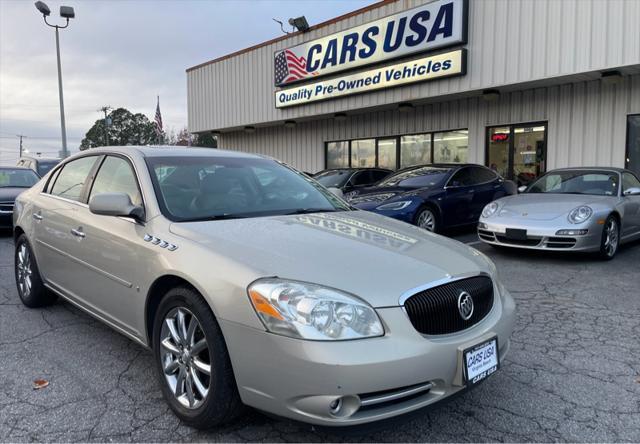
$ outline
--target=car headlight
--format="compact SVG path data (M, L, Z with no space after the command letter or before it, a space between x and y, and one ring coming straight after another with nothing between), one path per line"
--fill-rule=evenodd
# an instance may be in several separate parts
M377 207L376 206L376 210L401 210L411 205L412 201L396 201L398 202L394 202L386 204L381 205Z
M356 339L380 336L384 335L384 329L374 309L362 300L341 291L313 284L274 278L258 279L248 287L248 293L254 308L268 331L290 337L314 340L341 340Z
M579 224L584 222L590 218L593 213L593 211L591 207L584 205L574 209L569 212L568 219L569 222L575 224Z
M491 202L484 207L482 213L482 217L486 218L490 217L495 214L498 210L500 205L496 202Z

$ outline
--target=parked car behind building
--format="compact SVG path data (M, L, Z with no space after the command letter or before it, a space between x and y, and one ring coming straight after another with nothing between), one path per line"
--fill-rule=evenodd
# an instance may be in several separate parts
M437 232L447 228L473 224L477 222L485 205L493 200L516 193L516 185L512 182L506 181L495 172L483 166L472 164L431 164L405 168L388 177L371 187L367 187L347 195L347 200L356 207L414 224L430 231Z

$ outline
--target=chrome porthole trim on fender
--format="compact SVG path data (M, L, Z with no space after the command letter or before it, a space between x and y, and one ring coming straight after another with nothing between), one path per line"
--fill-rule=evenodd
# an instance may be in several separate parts
M205 402L209 393L212 378L211 371L211 361L208 344L201 325L195 315L185 307L176 307L167 313L163 321L160 334L160 358L165 380L177 401L184 407L188 409L197 409Z
M169 251L174 251L178 249L178 246L167 241L159 238L147 233L147 234L144 235L143 240L164 249L166 249Z

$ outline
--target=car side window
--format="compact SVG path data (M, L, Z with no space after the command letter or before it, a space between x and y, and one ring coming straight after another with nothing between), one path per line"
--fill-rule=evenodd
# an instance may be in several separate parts
M471 168L467 167L460 170L455 173L450 180L448 184L450 186L468 186L472 184L472 175Z
M474 184L481 184L493 181L497 178L497 174L494 172L488 169L480 167L471 167L472 171L472 175Z
M389 172L380 170L377 170L372 172L373 180L375 182L377 182L383 179L389 175Z
M356 173L354 177L351 179L351 184L355 186L364 185L366 185L372 182L371 175L369 171L362 171L357 173Z
M628 189L633 188L640 188L640 180L633 175L633 174L625 172L624 174L623 172L623 192L626 192Z
M83 189L89 174L96 160L97 156L87 156L72 161L63 166L51 189L50 194L72 200L80 201Z
M93 183L89 198L102 193L123 193L129 195L131 202L135 205L142 205L142 198L135 175L131 166L128 161L122 158L114 156L108 156L104 161L100 167Z

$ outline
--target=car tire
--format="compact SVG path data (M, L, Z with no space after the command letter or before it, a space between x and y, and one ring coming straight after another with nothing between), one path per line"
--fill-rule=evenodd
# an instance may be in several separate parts
M433 208L429 207L422 207L418 212L415 219L415 225L426 230L434 233L438 233L440 229L439 217L437 212Z
M178 418L188 425L200 429L208 429L231 422L241 414L244 408L238 392L232 367L226 345L220 328L210 308L201 295L188 286L181 286L172 289L164 296L157 309L153 326L153 353L164 398ZM191 324L195 318L197 323L192 329Z
M57 299L57 295L45 287L39 272L37 262L26 236L27 235L21 234L15 244L14 263L14 270L15 278L18 294L23 304L30 308L35 308L47 306L53 304Z
M618 250L620 241L620 224L617 218L613 215L609 215L607 218L603 227L599 254L602 260L612 260Z

